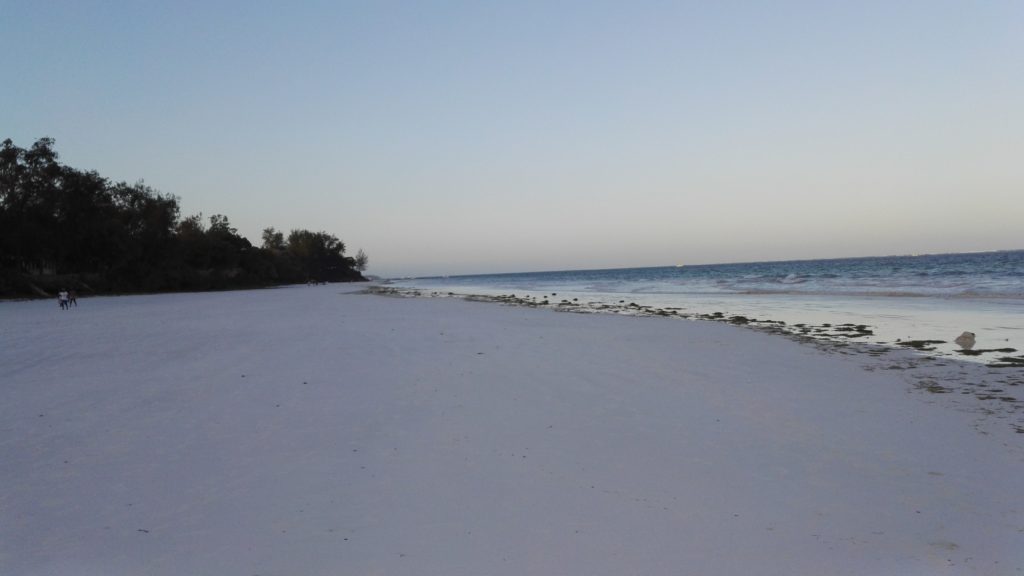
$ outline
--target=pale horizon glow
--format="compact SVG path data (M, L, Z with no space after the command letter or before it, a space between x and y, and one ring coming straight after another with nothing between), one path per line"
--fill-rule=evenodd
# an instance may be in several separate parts
M1024 4L1015 1L828 4L790 1L771 3L312 2L290 7L267 2L147 5L76 2L21 3L5 6L0 31L7 85L0 93L0 135L25 148L42 136L54 137L63 162L117 180L138 181L181 198L182 215L223 213L255 245L263 228L327 230L370 256L370 274L394 277L1024 249L1020 223L1024 214L1024 74Z

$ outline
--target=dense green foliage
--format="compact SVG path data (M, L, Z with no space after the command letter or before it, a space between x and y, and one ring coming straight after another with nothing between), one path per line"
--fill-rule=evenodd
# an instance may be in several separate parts
M143 184L112 183L94 171L84 171L59 164L53 140L44 137L27 149L17 148L9 138L0 145L0 295L44 295L60 285L86 291L111 292L197 290L260 286L315 281L360 281L367 261L361 249L355 258L345 256L345 244L326 232L294 230L286 237L272 228L264 230L262 247L252 246L223 215L180 217L178 198L158 192Z

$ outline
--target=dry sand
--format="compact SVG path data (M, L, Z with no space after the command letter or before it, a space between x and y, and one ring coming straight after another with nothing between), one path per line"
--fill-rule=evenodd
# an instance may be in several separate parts
M956 394L931 394L912 385L902 370L876 369L895 360L828 352L788 339L719 323L576 314L448 299L407 299L350 293L355 287L322 286L239 292L80 299L80 307L62 313L53 302L0 302L0 575L484 575L669 575L1021 574L1024 562L1024 434Z

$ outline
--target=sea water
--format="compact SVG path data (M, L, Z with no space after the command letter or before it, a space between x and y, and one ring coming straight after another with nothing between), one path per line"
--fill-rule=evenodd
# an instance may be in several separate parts
M591 270L575 270L420 278L393 282L399 286L468 295L551 296L587 303L634 303L643 306L680 308L691 313L708 314L714 312L795 323L818 324L867 324L875 333L865 341L893 345L910 340L943 340L936 352L950 355L959 348L952 341L965 330L976 333L976 349L1024 348L1024 250L977 253L899 256ZM982 355L976 360L993 360L992 355Z

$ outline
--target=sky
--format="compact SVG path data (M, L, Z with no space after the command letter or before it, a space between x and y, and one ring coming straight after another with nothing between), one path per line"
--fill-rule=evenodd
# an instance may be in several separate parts
M41 136L53 137L63 163L179 196L183 214L222 214L256 245L265 228L325 230L370 256L368 273L385 277L689 264L1024 248L1024 1L760 2L528 1L121 2L0 0L0 137L26 148Z

